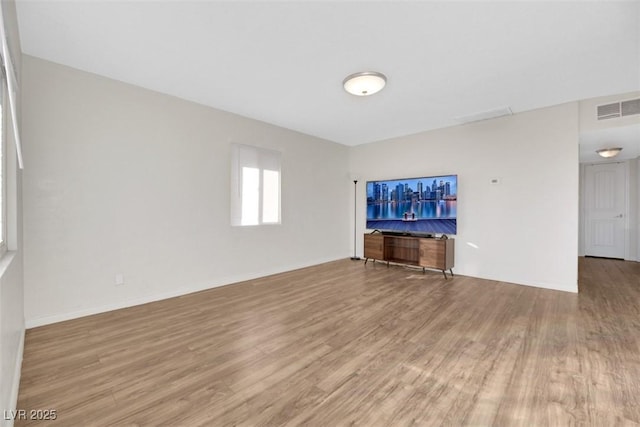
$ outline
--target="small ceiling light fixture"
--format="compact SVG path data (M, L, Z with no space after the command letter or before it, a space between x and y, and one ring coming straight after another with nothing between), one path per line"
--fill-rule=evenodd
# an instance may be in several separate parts
M376 93L383 89L386 83L386 76L382 73L371 71L366 72L360 72L352 74L346 77L343 82L344 89L351 94L358 96L368 96Z
M606 158L610 158L614 157L619 154L622 150L622 148L620 147L616 147L614 148L606 148L597 150L596 153L600 155L601 157Z

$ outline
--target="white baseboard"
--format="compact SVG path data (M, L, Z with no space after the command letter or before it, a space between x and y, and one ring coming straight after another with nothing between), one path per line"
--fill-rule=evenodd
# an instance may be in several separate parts
M317 260L313 262L296 265L281 266L273 269L250 274L238 275L231 276L212 281L202 284L195 284L177 289L175 291L146 296L139 298L120 301L100 306L91 307L80 310L52 315L26 319L26 328L28 329L78 318L135 306L185 295L192 293L253 279L294 270L337 260L341 258L334 258Z
M151 295L139 298L126 300L104 305L91 307L84 309L68 312L53 315L34 318L26 320L26 329L28 329L88 316L140 305L180 296L199 291L225 285L223 284L201 287L194 287L182 288L174 292L163 293L159 294Z
M565 284L538 282L534 282L513 277L506 278L504 277L491 277L483 275L479 275L476 271L473 275L460 270L456 271L454 266L454 273L457 275L466 276L509 284L532 287L551 290L573 293L578 293L578 283L572 284Z

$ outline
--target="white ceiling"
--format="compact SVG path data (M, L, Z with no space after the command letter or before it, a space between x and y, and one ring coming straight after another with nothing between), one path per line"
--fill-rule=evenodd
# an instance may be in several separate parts
M348 145L355 145L457 124L455 118L509 105L514 113L581 99L640 90L640 2L499 2L355 1L226 2L218 1L45 1L17 0L17 8L22 47L24 53ZM350 73L371 70L383 72L389 77L386 89L371 97L355 97L342 90L342 79Z

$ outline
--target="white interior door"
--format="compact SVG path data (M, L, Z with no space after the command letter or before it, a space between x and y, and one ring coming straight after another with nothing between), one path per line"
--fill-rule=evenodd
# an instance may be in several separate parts
M624 214L626 210L625 169L623 163L608 163L602 164L587 165L585 169L585 255L612 258L624 259L625 253L625 219Z

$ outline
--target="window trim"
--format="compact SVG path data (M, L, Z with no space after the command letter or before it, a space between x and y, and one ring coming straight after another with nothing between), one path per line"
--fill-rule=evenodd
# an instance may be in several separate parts
M0 73L0 109L0 163L0 201L1 205L0 210L0 257L6 253L8 249L7 203L8 205L7 182L7 123L8 91L9 89L4 66ZM4 62L4 58L0 55L0 60Z

